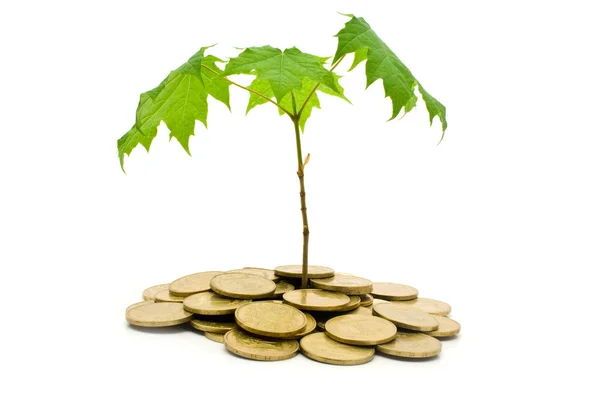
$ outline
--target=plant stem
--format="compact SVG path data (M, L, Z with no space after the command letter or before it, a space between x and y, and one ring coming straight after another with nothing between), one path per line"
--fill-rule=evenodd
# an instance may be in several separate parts
M302 288L304 289L308 288L308 254L309 232L307 213L305 188L304 181L304 165L303 161L301 143L299 121L299 113L296 112L296 99L292 90L292 104L294 115L291 120L294 124L296 144L298 167L297 176L298 174L300 185L300 192L301 208L303 224L303 246L302 269Z
M301 115L303 111L309 100L315 92L319 86L320 84L321 83L317 83L305 100L298 113L298 115ZM332 71L338 66L340 62L344 59L345 55L344 54L341 58L337 60L330 69L330 71Z

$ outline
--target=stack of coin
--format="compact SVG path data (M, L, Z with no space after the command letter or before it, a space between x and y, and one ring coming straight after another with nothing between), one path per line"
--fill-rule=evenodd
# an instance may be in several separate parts
M310 265L308 269L310 289L301 289L302 265L286 265L273 269L247 267L220 272L216 271L200 272L182 277L169 284L155 285L143 291L143 300L126 308L126 320L132 325L153 328L187 324L204 334L206 338L224 344L229 351L239 356L255 360L272 361L292 358L300 351L308 358L321 362L340 365L357 365L370 361L377 352L399 358L426 358L438 356L442 348L440 339L456 336L461 328L459 323L447 317L452 308L446 303L432 299L418 297L418 290L411 286L388 282L375 282L347 273L336 273L331 268Z

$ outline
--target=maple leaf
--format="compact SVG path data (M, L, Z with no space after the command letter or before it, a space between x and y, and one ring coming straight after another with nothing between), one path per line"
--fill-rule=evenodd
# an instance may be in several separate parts
M382 79L386 97L390 97L392 104L392 115L390 120L396 118L403 107L406 114L416 105L417 99L414 90L417 86L426 105L431 125L435 116L440 119L442 126L442 138L447 127L446 108L425 90L408 69L392 51L377 35L363 18L359 18L349 15L352 19L346 23L344 28L337 33L338 45L333 62L335 62L345 55L354 52L354 59L350 71L366 59L366 68L367 88L378 79Z
M141 94L136 113L136 121L132 128L118 140L118 153L122 169L124 162L124 154L128 155L139 143L149 151L151 143L157 134L157 128L161 121L165 122L170 131L170 138L175 137L189 155L189 139L194 133L195 123L197 119L207 126L208 103L207 99L208 95L222 102L229 108L229 87L231 83L223 79L220 75L222 71L216 66L216 62L224 62L217 57L204 54L208 47L203 47L186 62L177 69L173 71L155 88Z

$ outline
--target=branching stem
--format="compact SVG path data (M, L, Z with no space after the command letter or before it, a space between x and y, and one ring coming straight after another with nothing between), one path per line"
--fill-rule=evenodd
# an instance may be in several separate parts
M320 83L317 83L315 87L312 90L304 102L297 114L299 116L301 115L309 100L318 88L320 85ZM330 69L330 71L332 71L338 66L340 62L344 59L345 55L344 55L335 63L334 63Z

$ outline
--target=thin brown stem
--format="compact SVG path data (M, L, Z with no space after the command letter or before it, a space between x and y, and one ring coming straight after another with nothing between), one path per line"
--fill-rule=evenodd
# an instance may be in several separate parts
M207 66L201 63L201 66L213 73L219 76L224 80L232 84L233 85L245 90L258 96L262 98L275 105L291 118L293 117L293 114L289 111L270 98L254 90L239 84L231 80L224 76L221 76L218 72Z
M299 116L301 115L309 100L316 91L320 85L320 83L317 83L308 96L301 107L297 115ZM344 55L334 63L330 69L330 71L333 71L339 64L343 59L346 56Z

